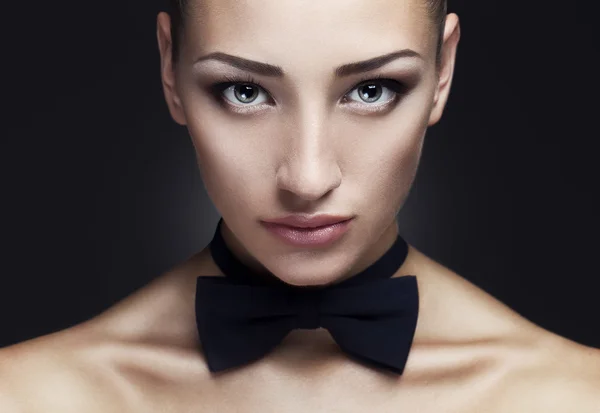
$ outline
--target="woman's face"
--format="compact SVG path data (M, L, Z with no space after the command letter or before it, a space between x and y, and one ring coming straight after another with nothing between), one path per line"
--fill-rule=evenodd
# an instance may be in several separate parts
M359 272L388 248L397 235L396 216L407 196L416 173L427 127L438 121L446 101L453 67L455 43L437 74L435 63L437 33L422 0L333 0L310 2L303 0L191 0L178 66L171 67L168 19L159 16L159 36L165 93L173 119L189 129L207 192L226 223L223 234L244 262L259 270L266 270L293 285L328 284ZM283 243L263 227L261 221L293 214L328 214L354 217L344 237L325 247L296 247ZM400 52L375 64L349 64L395 53ZM236 57L220 59L224 54Z

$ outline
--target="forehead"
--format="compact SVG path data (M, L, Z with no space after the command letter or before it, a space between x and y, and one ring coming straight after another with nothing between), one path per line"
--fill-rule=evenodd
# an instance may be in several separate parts
M297 64L304 66L314 63L335 65L342 61L350 61L374 56L409 47L429 59L434 55L435 30L425 7L425 0L202 0L190 0L189 16L187 20L186 41L196 55L218 51L239 55L286 66Z

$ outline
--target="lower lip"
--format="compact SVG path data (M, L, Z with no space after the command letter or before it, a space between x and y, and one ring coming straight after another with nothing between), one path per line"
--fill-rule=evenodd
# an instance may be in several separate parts
M313 228L301 228L271 223L262 222L266 229L287 244L295 246L324 246L332 243L339 239L349 229L349 225L352 219L325 226Z

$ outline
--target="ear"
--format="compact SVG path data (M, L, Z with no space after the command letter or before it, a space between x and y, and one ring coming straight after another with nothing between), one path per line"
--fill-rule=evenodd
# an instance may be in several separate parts
M165 98L171 115L175 122L181 125L186 125L186 120L180 97L177 92L175 70L172 59L171 19L169 15L164 12L159 12L157 19L157 37L160 55L161 65L161 76Z
M436 124L440 120L448 98L452 81L455 63L457 47L460 39L460 23L457 15L453 13L446 16L446 21L441 54L441 63L439 77L432 108L430 113L429 126Z

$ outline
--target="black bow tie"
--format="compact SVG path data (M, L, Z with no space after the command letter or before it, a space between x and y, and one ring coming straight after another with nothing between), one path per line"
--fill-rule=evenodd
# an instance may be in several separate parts
M402 374L412 343L417 322L419 304L416 277L411 275L391 278L404 261L408 252L408 244L399 235L391 248L371 266L353 277L333 285L300 287L287 284L275 277L255 274L237 259L226 245L220 231L222 218L209 245L213 259L225 276L201 276L197 278L196 299L196 319L200 339L209 369L214 372L247 364L263 357L275 348L291 330L326 328L343 351L363 363L388 370L397 374Z

